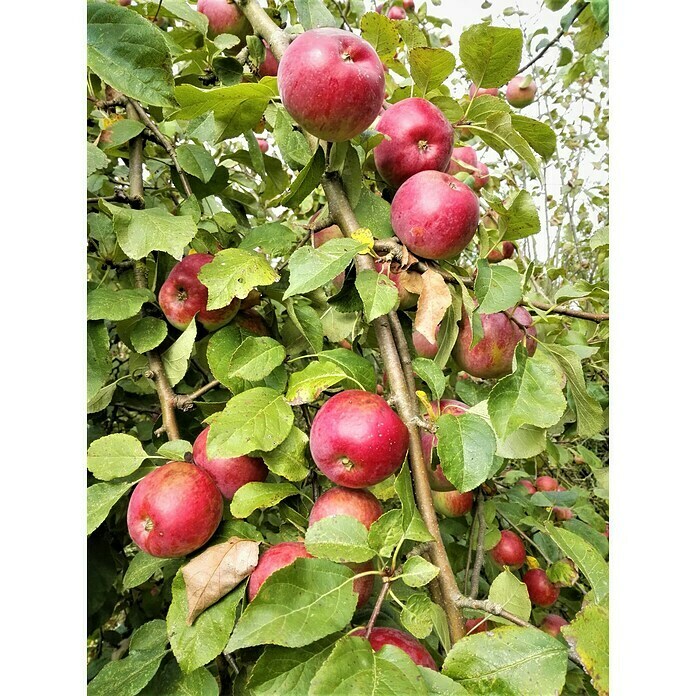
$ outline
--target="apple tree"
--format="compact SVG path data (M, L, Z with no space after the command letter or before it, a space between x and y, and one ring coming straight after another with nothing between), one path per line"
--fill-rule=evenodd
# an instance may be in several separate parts
M608 694L608 206L606 176L606 48L608 1L546 0L542 15L483 1L479 19L455 36L437 1L295 0L105 1L87 1L87 374L88 695L155 694L419 694Z

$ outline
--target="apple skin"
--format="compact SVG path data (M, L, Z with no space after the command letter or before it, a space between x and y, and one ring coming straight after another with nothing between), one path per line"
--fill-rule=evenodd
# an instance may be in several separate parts
M362 488L377 484L398 470L403 463L409 446L409 435L406 426L382 397L370 392L355 390L347 390L331 397L319 410L315 417L310 430L310 451L317 466L333 483L349 488Z
M381 627L373 627L368 640L372 648L375 652L379 651L383 646L389 644L401 649L408 655L415 664L435 670L437 670L437 666L432 657L424 647L412 636L400 630L391 628ZM366 634L366 629L359 629L350 635L364 638Z
M255 336L271 336L271 332L269 328L261 315L253 309L249 309L238 313L234 319L234 323Z
M414 350L418 356L430 359L434 359L437 353L438 349L437 337L439 333L441 324L436 327L435 335L436 341L432 343L421 333L414 329L412 335Z
M479 162L476 169L473 174L474 181L473 186L476 191L478 191L482 188L486 186L489 180L489 169L485 163Z
M501 530L501 538L497 545L490 551L490 555L493 561L499 566L507 566L511 569L516 570L522 567L526 559L526 553L524 545L521 539L516 534L509 530Z
M370 575L354 580L353 585L353 591L358 594L356 610L367 604L372 594L376 577L376 575ZM375 569L374 560L369 560L363 563L347 563L346 566L350 568L357 574L373 570Z
M313 247L318 248L331 239L339 239L344 237L339 226L334 224L313 233L312 236ZM341 271L332 281L335 287L339 289L341 288L345 279L345 271Z
M381 110L385 92L385 76L381 61L373 48L368 42L354 34L340 29L320 28L307 31L294 40L281 59L278 70L278 85L282 103L298 124L317 138L337 142L351 139L371 125Z
M515 484L523 489L527 493L532 496L537 490L535 486L527 479L522 479Z
M472 635L476 633L487 632L489 629L487 620L479 618L473 618L465 620L465 631L466 635Z
M469 94L472 99L478 96L486 94L494 96L499 96L499 88L480 88L476 91L476 85L472 83L469 88Z
M405 10L410 11L414 11L415 7L415 3L414 0L403 0L403 6Z
M531 104L534 100L537 90L537 84L532 80L528 87L524 88L520 86L525 78L519 75L510 80L506 89L506 99L511 106L518 108L522 108Z
M472 170L478 166L478 157L473 147L467 146L461 146L453 149L452 155L448 167L448 173L452 175L462 172L472 173Z
M269 576L277 570L289 565L298 558L312 558L302 542L282 542L272 546L262 553L256 567L249 577L247 592L249 601L252 601L258 593L261 586Z
M536 479L535 484L538 491L556 491L559 489L559 485L558 481L554 478L549 476L541 476Z
M119 5L124 6L130 6L131 4L131 0L118 0Z
M410 309L416 306L420 295L411 292L404 287L404 282L410 272L399 268L399 263L389 263L379 260L375 260L375 267L377 272L386 275L396 286L398 292L399 302L398 309L403 310Z
M251 28L245 16L235 3L230 3L226 0L198 0L197 5L197 11L203 14L208 18L209 26L209 32L213 37L224 33L231 34L241 37L250 33Z
M456 491L455 487L445 476L436 454L437 436L423 429L421 436L421 443L424 459L428 468L430 486L433 491L444 492ZM438 402L432 400L431 405L436 418L445 414L456 415L462 415L469 409L468 405L458 400L444 399ZM430 416L426 414L425 418L430 421Z
M237 313L241 301L235 297L228 306L214 310L206 310L208 291L206 287L197 277L200 269L215 258L210 254L189 254L174 266L159 292L158 301L162 310L170 324L183 331L195 315L199 323L210 332L230 322Z
M259 148L263 154L267 153L269 149L269 146L268 141L262 138L256 138Z
M379 518L383 512L381 504L373 494L366 490L345 488L338 486L329 489L317 498L311 510L308 522L310 526L322 519L334 516L343 515L354 517L369 530L373 522Z
M407 98L391 106L382 116L377 124L377 130L390 137L381 141L374 151L375 165L380 175L389 186L395 189L416 173L427 170L446 171L452 155L454 136L453 128L440 109L427 100L419 98Z
M446 173L430 170L420 172L409 178L399 189L393 199L391 210L391 222L395 233L411 252L424 258L438 260L451 258L458 255L470 242L478 228L479 216L479 201L468 186Z
M130 499L127 514L127 526L132 540L143 550L153 556L163 558L182 557L198 549L208 541L217 528L222 517L223 499L213 480L203 469L186 462L169 462L150 473L137 484Z
M515 248L511 241L503 241L501 247L502 248L493 248L488 254L486 258L489 263L497 263L505 259L510 259L514 254Z
M193 455L194 463L209 474L226 500L231 500L238 489L250 482L264 482L269 474L268 469L262 459L245 455L239 457L210 459L207 454L207 440L210 427L206 427L197 437L193 446Z
M554 604L560 595L560 589L550 581L545 571L537 568L528 570L521 579L527 586L530 599L535 605L543 607L548 607Z
M401 20L406 19L407 15L404 9L397 6L392 6L387 13L387 17L392 20Z
M459 333L453 351L453 356L458 365L470 375L484 379L498 378L511 373L514 355L517 344L524 339L525 333L505 313L481 314L483 337L473 348L469 348L472 338L471 324L468 317L463 310ZM522 307L516 307L512 314L514 318L526 327L530 336L536 336L536 330L532 325L532 318L528 311ZM537 343L532 339L527 341L527 349L531 357L535 353Z
M472 510L474 496L472 492L459 493L456 489L452 491L431 491L433 503L435 510L444 516L451 518L462 517Z
M277 76L279 64L277 58L273 55L267 42L263 39L263 43L265 47L265 57L263 62L259 65L258 72L259 77L261 78L269 76Z
M561 626L569 625L568 621L559 615L555 614L548 614L543 620L539 626L540 630L541 630L554 637L559 637Z

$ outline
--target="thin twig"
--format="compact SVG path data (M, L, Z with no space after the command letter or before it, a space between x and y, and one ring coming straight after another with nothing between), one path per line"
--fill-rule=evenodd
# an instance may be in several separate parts
M383 602L390 587L390 584L385 576L383 579L383 584L375 604L374 608L367 625L366 630L365 638L369 639L371 633L378 615L380 613Z
M193 408L194 402L209 391L219 386L220 382L215 379L190 394L176 395L174 401L174 407L183 411L187 411Z
M480 489L477 495L477 509L476 516L478 524L478 534L477 539L476 554L472 571L471 588L469 595L472 599L477 599L479 588L479 580L484 558L484 543L486 531L486 526L484 512L484 498L483 493Z

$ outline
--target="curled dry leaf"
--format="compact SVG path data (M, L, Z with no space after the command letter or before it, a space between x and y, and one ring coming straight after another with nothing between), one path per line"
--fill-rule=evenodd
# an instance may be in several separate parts
M193 559L181 569L185 583L189 610L186 623L191 626L197 616L232 590L252 572L258 563L259 551L259 542L233 537L227 541L211 547Z
M452 304L452 297L442 276L429 268L422 276L422 290L418 302L415 320L415 330L421 334L431 343L436 343L435 331L442 320L448 307Z
M406 270L402 272L401 283L402 287L410 293L420 295L423 289L423 284L422 275L418 272Z

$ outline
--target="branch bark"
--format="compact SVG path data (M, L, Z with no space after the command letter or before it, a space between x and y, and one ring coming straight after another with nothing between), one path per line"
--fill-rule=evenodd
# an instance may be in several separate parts
M219 386L220 382L215 379L190 394L180 395L175 395L174 402L174 407L183 411L187 411L193 408L194 402L206 393Z
M385 597L390 588L390 584L385 576L383 579L383 584L375 604L374 608L367 625L365 638L369 639L371 633L374 627L374 625L379 614Z

